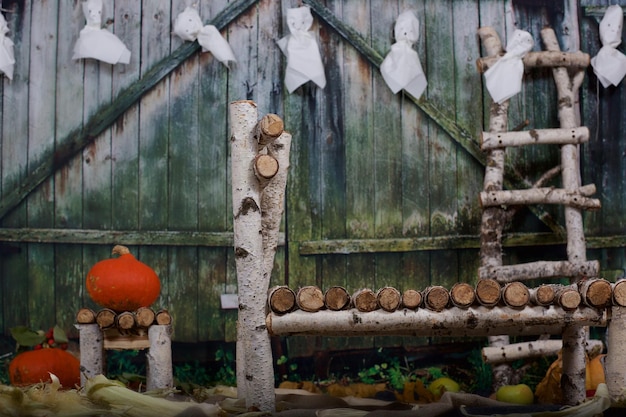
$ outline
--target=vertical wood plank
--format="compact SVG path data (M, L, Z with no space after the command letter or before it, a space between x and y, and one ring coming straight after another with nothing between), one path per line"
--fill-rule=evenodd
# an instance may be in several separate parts
M229 150L229 133L227 120L228 110L228 77L230 72L209 53L199 55L199 112L198 116L199 134L198 153L199 157L198 172L198 225L200 230L222 232L232 230L232 217L229 203L230 197L228 154ZM224 339L224 315L221 310L220 295L226 292L226 277L228 254L232 252L232 248L198 248L199 275L198 280L198 337L200 341ZM227 6L227 1L203 0L199 9L204 21L210 20ZM228 41L229 27L223 34Z
M428 236L430 228L429 214L430 210L430 203L429 186L431 181L429 153L429 129L430 123L428 117L412 103L408 97L402 96L401 134L402 148L402 206L403 226L402 235L408 237ZM409 252L402 255L402 269L401 274L406 277L406 289L414 289L420 291L430 285L430 263L431 254L427 252ZM418 41L415 47L417 51L428 82L431 82L427 68L428 59L427 50L426 27L425 0L415 2L404 0L399 3L399 11L410 9L414 11L420 23L420 32ZM405 344L412 345L417 345L428 343L429 338L405 338ZM427 97L427 90L423 93Z
M172 230L196 230L198 223L198 179L197 175L198 155L198 113L199 109L198 80L198 53L173 71L170 83L170 137L168 155L169 160L168 175L169 185L168 228ZM178 318L176 329L176 341L197 342L198 261L195 247L172 247L169 256L169 295L173 301L170 307L171 314ZM174 49L178 46L178 42L173 42ZM175 19L176 11L172 11Z
M67 0L58 2L58 24L59 24L55 72L56 80L56 101L53 107L56 121L55 135L58 147L58 140L81 124L83 119L83 66L81 61L72 59L75 36L84 26L81 7L75 7L75 1ZM55 323L46 324L46 328L56 323L71 336L77 336L77 331L73 325L76 313L83 305L80 298L83 276L82 251L80 245L55 245L54 250L55 257L53 266L55 277ZM64 228L82 228L83 203L82 198L82 158L79 156L71 160L54 174L55 227ZM106 11L103 15L103 21L106 21Z
M9 81L6 77L2 77L2 134L0 183L2 195L8 193L26 177L28 170L28 147L23 145L28 143L27 135L29 122L28 100L29 90L30 54L29 50L31 34L31 2L15 2L5 15L10 31L10 36L14 43L15 61L13 81ZM28 244L12 244L9 253L0 256L0 270L2 274L0 301L0 332L7 335L10 327L27 323L28 282L24 278L28 268ZM26 204L23 203L4 218L0 224L4 227L25 227L27 217Z
M139 230L162 230L167 224L169 200L168 166L169 122L169 90L170 78L166 76L164 80L144 95L140 102L139 145ZM159 61L170 54L171 30L171 5L169 0L142 1L141 18L141 56L140 73L143 74ZM169 268L168 249L163 247L145 247L137 254L140 260L153 268L161 280L161 293L155 304L163 308L168 308L173 301L169 293ZM173 341L176 337L179 318L173 315Z
M32 5L32 21L38 23L31 28L29 110L28 146L29 150L29 166L36 166L38 162L54 146L55 120L56 72L48 68L56 68L57 56L58 26L58 11L57 4L38 2ZM51 245L41 244L31 244L28 251L29 262L28 279L28 300L29 316L28 323L21 323L36 328L45 328L50 317L54 317L55 300L54 271L54 249ZM28 227L51 227L54 223L54 178L50 178L28 197Z

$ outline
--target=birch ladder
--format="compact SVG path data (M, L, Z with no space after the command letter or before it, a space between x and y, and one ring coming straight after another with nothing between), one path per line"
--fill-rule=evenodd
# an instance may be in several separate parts
M507 131L508 100L500 104L493 102L490 109L489 131L482 134L481 147L487 154L483 191L479 194L483 212L481 224L479 280L495 280L501 285L515 281L562 277L569 278L571 286L581 284L585 278L597 278L599 274L599 261L587 261L582 211L600 209L600 200L589 197L596 192L594 184L582 186L581 181L579 159L579 145L589 140L589 130L581 125L578 110L578 91L583 81L585 68L589 65L589 56L580 52L572 53L561 53L554 31L549 27L540 31L545 50L541 52L530 52L524 59L525 68L551 67L558 95L560 128L523 131ZM567 261L542 261L513 265L502 265L502 233L508 217L507 206L557 204L564 206L567 238ZM504 190L503 185L506 151L508 147L548 145L560 145L562 188L534 186L524 190ZM561 381L564 402L568 404L578 404L585 399L585 357L586 327L577 325L566 325L562 334L563 377ZM502 45L496 32L490 27L479 28L479 36L489 57L479 59L478 64L479 71L484 71L502 54ZM495 386L507 384L510 373L507 365L496 365L493 369ZM509 341L508 335L489 337L492 348L506 346ZM610 283L600 280L604 285L611 289Z

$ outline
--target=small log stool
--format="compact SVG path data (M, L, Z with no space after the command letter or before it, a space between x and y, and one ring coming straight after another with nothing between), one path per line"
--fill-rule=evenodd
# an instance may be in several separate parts
M86 380L104 372L105 350L139 350L148 349L146 356L147 381L146 386L147 390L160 389L165 389L173 387L173 374L171 344L172 322L171 316L165 309L156 313L148 308L141 308L134 312L123 312L118 314L109 309L102 309L97 313L90 309L84 308L77 313L75 326L79 332L81 379L81 386L85 386Z

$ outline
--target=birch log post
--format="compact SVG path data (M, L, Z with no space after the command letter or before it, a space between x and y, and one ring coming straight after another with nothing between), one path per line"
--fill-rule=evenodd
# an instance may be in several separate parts
M605 361L605 377L608 390L612 405L618 407L626 407L626 355L623 354L624 346L626 346L626 307L620 306L613 306L611 309L611 318L608 323L607 354Z
M491 307L478 306L462 309L454 306L437 312L423 308L415 310L404 309L393 312L378 310L363 313L355 308L339 311L323 310L313 313L297 310L285 315L269 313L266 319L267 328L274 335L281 336L300 335L347 336L363 336L386 335L461 337L490 336L502 334L513 335L529 335L560 334L563 329L570 324L581 326L606 326L606 311L588 307L582 307L571 312L566 312L560 307L551 306L547 308L528 306L522 309L515 309L508 307Z
M262 234L263 244L263 270L264 280L269 283L274 264L274 260L278 245L280 226L284 210L285 192L289 166L289 159L292 135L283 131L282 119L275 115L267 115L258 124L264 127L258 128L265 133L260 135L264 140L268 156L277 162L276 171L267 185L263 188L261 196ZM274 138L272 141L267 138Z
M496 348L492 347L484 347L482 351L483 362L491 364L505 362L512 362L517 360L548 356L556 356L562 348L562 340L554 339L548 339L546 340L538 340L527 342L514 343L504 346ZM603 343L599 340L589 340L586 346L586 352L601 352L603 349Z
M148 335L150 343L149 349L146 355L147 361L147 390L164 389L169 389L174 386L173 379L172 350L171 352L171 338L172 328L168 325L153 325L148 330Z
M80 364L81 386L84 387L87 380L88 379L104 373L104 336L100 327L95 324L76 324L75 326L79 332Z
M480 235L480 267L485 268L502 266L502 235L507 217L505 211L498 206L484 208L482 213ZM485 173L483 185L483 192L499 191L503 189L505 156L505 148L493 148L487 152ZM508 130L508 114L509 99L500 104L492 101L490 107L489 132L493 133L504 132ZM501 41L496 31L491 27L482 27L478 29L478 34L488 56L496 57L502 54L503 50ZM513 375L513 370L509 364L500 364L492 366L493 381L492 386L495 392L500 386L509 384ZM490 345L496 347L507 345L510 338L504 334L488 338Z
M586 339L586 331L583 327L572 325L565 328L563 335L563 373L561 381L564 402L571 405L581 403L585 398L585 372L586 368L584 346ZM559 107L558 114L561 128L576 128L579 124L576 109L578 90L583 80L585 72L585 67L571 68L559 66L552 69L557 91ZM581 210L570 206L564 206L567 235L567 252L569 261L575 263L586 262L586 247ZM581 187L579 145L573 144L563 144L561 148L562 183L564 190L573 191ZM546 51L560 52L560 47L553 29L548 27L541 30L541 35Z
M255 102L242 100L231 103L229 109L231 128L231 155L234 247L239 299L239 307L237 327L237 385L239 398L245 398L246 408L264 411L274 411L275 405L273 363L270 339L265 324L265 313L267 292L269 288L269 275L264 273L264 259L261 202L261 186L255 175L253 165L259 149L257 134L258 111Z

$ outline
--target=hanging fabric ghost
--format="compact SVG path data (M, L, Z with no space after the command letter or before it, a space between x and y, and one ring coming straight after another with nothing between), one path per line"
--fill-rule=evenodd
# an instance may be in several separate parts
M409 11L405 11L399 15L396 21L394 29L394 37L396 41L391 47L391 51L387 54L380 67L381 73L385 81L394 94L403 89L416 98L420 98L428 84L425 76L417 53L412 46L418 40L419 34L419 22L413 12Z
M90 58L102 61L111 64L123 63L128 64L130 60L131 53L117 36L102 27L102 9L103 5L102 0L88 0L82 3L83 11L86 21L86 25L80 32L79 37L75 45L74 50L73 59L79 59Z
M284 37L278 41L278 46L287 58L287 66L285 76L285 84L289 93L291 93L300 86L308 81L312 81L321 88L325 88L326 80L320 53L319 48L313 35L309 30L313 23L313 18L309 7L303 6L298 8L292 8L287 10L287 22L290 34Z
M6 21L4 15L0 14L0 71L5 74L8 79L12 81L15 62L14 55L14 44L11 39L7 35L9 29Z
M611 85L617 86L626 74L626 56L616 49L621 42L622 29L623 23L623 9L618 5L612 5L607 8L601 21L599 29L602 46L597 55L591 59L591 64L597 77L605 88Z
M506 53L491 67L484 73L487 88L494 102L501 103L519 93L521 89L524 70L524 65L522 59L534 46L534 41L530 33L522 30L515 30L512 37L507 44Z
M174 23L174 33L184 40L192 42L197 40L202 48L202 52L209 52L214 55L217 60L228 66L229 61L237 62L230 46L215 26L211 25L203 25L202 21L196 9L192 7L186 7L185 10L178 15Z

